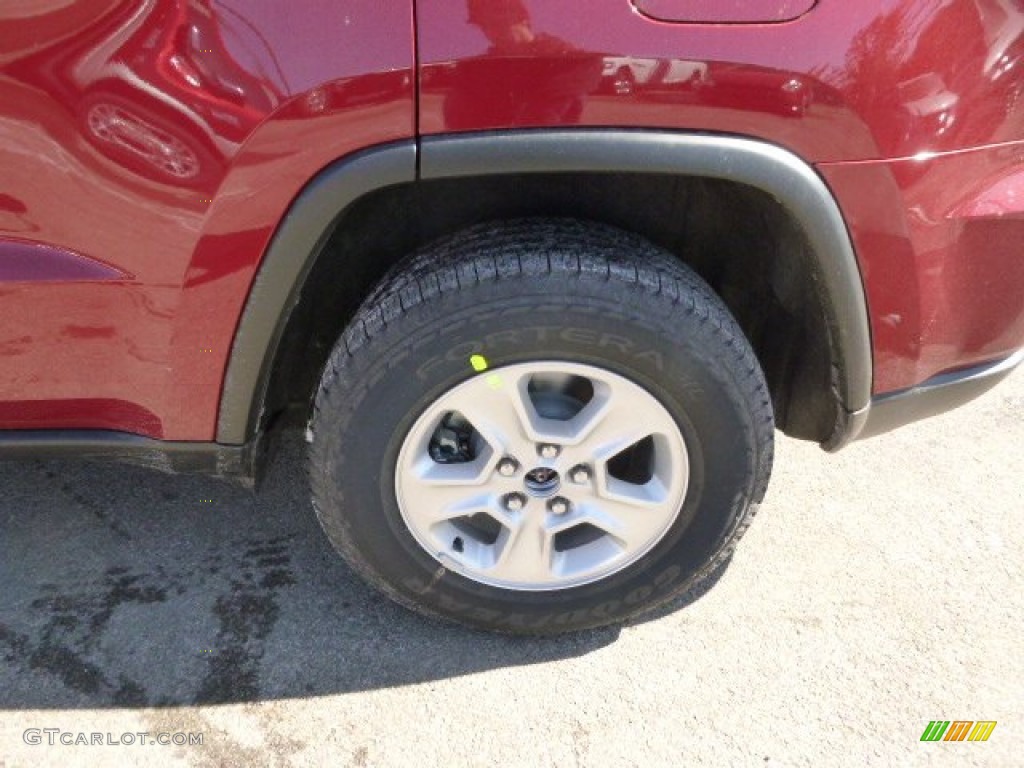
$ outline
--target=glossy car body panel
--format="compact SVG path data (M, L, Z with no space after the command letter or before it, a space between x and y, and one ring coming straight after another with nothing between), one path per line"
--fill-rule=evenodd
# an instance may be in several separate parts
M797 20L780 24L673 24L657 22L638 13L624 0L590 0L583 14L575 0L419 0L418 9L420 60L423 66L420 116L423 133L554 126L622 126L733 133L781 144L811 163L911 157L922 151L943 152L1024 138L1024 101L1021 97L1024 15L1017 0L889 0L878 4L825 0ZM615 72L634 61L632 86L615 88ZM603 65L608 60L625 63L611 71ZM654 72L640 78L641 66Z
M412 137L415 131L412 5L406 2L316 0L295 5L229 0L75 0L70 2L25 3L0 21L0 127L4 193L0 200L0 237L27 240L103 263L125 276L98 286L80 279L0 281L0 353L9 360L0 383L0 428L28 428L35 412L46 413L46 426L116 429L164 439L211 440L214 435L221 381L235 328L261 255L290 202L323 166L367 146Z
M875 354L875 393L881 393L909 388L943 372L1002 358L1024 345L1024 141L967 151L895 161L820 165L819 169L840 201L858 252L872 317Z
M1001 358L1023 344L1021 164L1024 128L1024 16L1018 0L886 0L878 2L757 0L703 4L687 0L636 0L590 0L582 13L576 0L416 0L366 0L40 0L18 3L0 17L0 296L0 429L106 429L177 441L214 440L222 397L240 378L226 375L245 305L259 295L253 280L289 209L324 169L368 149L425 136L548 128L564 131L601 128L731 135L780 146L817 170L835 196L855 244L870 313L876 394L911 388L944 372ZM736 22L753 8L760 23L705 23L697 8L714 8L715 20ZM235 427L251 423L245 403L236 403L225 418Z

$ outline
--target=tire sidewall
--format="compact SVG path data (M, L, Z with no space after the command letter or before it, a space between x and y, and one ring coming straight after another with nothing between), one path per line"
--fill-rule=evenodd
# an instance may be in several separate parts
M696 312L673 308L673 329L664 328L665 313L651 313L651 297L640 290L624 290L614 300L600 296L602 286L588 285L589 280L550 277L540 289L528 292L497 283L482 283L413 308L373 336L374 354L346 357L337 380L317 412L322 423L314 424L315 439L323 444L328 488L334 502L317 510L334 545L355 556L400 601L452 619L497 629L543 632L608 623L649 608L679 593L718 562L745 511L757 479L756 443L751 418L732 371L720 362L720 329ZM680 514L663 538L637 562L598 581L566 589L543 591L505 590L480 583L444 567L415 540L404 521L396 499L394 474L404 438L422 413L444 393L477 374L469 363L472 355L484 355L491 371L513 363L559 360L601 367L630 379L655 397L670 413L683 435L690 462L688 487ZM345 371L364 358L366 369Z

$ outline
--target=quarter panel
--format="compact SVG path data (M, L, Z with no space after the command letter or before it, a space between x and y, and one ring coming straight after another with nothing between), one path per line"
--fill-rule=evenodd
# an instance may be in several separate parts
M669 24L638 14L627 0L590 0L584 13L575 0L418 0L418 13L422 74L421 123L424 133L536 127L617 126L724 132L759 138L782 145L811 162L897 158L1024 138L1024 100L1020 96L1024 16L1016 0L968 0L944 4L929 0L888 0L880 4L822 0L800 19L774 24Z
M116 275L98 286L75 274L14 281L0 279L0 347L12 350L0 386L0 429L32 426L26 415L50 408L49 427L98 427L179 440L212 440L224 368L235 326L265 246L292 199L323 166L364 147L410 137L415 133L413 11L409 0L302 0L288 4L243 0L74 0L28 4L0 21L0 162L5 178L0 203L0 238L37 244L49 253L79 253L85 262L107 265ZM105 403L102 420L96 415L95 402Z
M896 161L826 164L819 168L840 202L857 249L871 315L875 368L874 393L881 394L906 389L945 372L1004 358L1024 345L1024 141L966 151Z

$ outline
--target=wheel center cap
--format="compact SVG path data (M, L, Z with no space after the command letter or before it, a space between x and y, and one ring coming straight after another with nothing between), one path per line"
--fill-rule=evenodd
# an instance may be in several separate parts
M559 473L553 469L545 467L537 467L525 474L524 482L527 492L536 497L544 497L552 495L558 490L560 483Z

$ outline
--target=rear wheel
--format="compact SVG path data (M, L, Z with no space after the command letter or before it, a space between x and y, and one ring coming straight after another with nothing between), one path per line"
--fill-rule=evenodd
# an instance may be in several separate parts
M727 310L695 274L644 240L604 226L559 220L523 220L476 227L429 247L387 277L362 308L334 350L323 375L310 424L310 469L315 509L332 543L358 572L397 600L422 612L490 629L517 632L558 632L621 621L667 601L705 578L730 551L768 483L772 446L772 412L763 377L746 340Z

